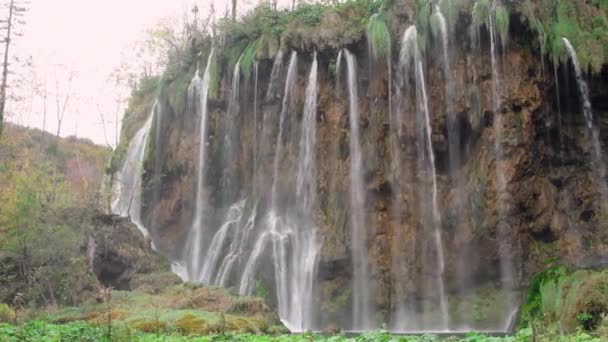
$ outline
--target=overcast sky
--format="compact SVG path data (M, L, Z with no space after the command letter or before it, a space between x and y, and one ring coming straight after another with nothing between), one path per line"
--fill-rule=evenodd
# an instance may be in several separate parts
M62 136L76 135L88 138L99 144L115 144L114 117L115 99L118 91L109 80L110 73L121 63L121 59L131 51L134 43L144 37L145 30L150 28L166 17L181 17L191 9L194 3L198 4L203 18L210 7L211 0L31 0L30 8L25 18L27 22L21 29L23 35L15 43L14 54L22 58L31 56L35 66L34 73L42 84L46 78L46 87L49 91L47 102L47 119L46 130L54 133L56 129L55 79L60 79L60 94L67 83L66 69L73 71L72 90L73 95L67 110L61 132ZM23 125L42 128L42 102L39 97L32 101L24 100L18 108L9 108L13 113L9 120ZM228 2L224 0L215 0L216 13L223 12ZM240 0L241 7L239 14L252 6L255 0ZM98 108L103 111L107 127L105 137ZM57 65L66 66L60 69Z

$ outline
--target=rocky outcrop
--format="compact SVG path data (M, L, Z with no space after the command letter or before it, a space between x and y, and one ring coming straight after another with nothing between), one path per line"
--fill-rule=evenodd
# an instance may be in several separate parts
M137 228L126 219L110 215L99 215L94 220L95 226L84 247L86 253L89 270L94 274L101 286L118 290L130 290L142 285L142 275L163 271L168 271L167 261L151 249L151 240L143 236ZM172 276L174 285L176 276Z
M526 45L530 33L517 21L512 41L499 57L498 110L493 105L491 60L488 45L474 51L469 47L467 26L458 27L451 57L453 88L452 107L445 108L445 83L438 44L431 44L425 69L432 122L432 141L437 160L439 203L445 254L445 279L448 294L456 296L464 288L471 288L487 297L498 297L492 292L501 279L501 251L506 238L499 226L507 227L508 261L514 265L514 290L521 290L548 260L557 258L569 265L602 265L608 252L608 221L598 184L607 180L598 178L590 161L591 149L569 65L562 64L559 81L571 88L558 90L552 75L541 67L539 54ZM412 298L421 303L434 300L420 288L438 274L422 266L436 263L430 234L424 231L425 194L417 186L429 181L428 176L416 174L416 127L407 96L398 85L392 93L395 106L389 109L388 75L384 63L375 63L370 70L365 41L348 46L359 58L359 97L368 219L366 243L374 284L375 302L381 321L387 321L391 311L403 298ZM320 204L314 216L321 233L323 244L319 266L319 300L324 322L347 321L352 273L348 192L349 152L348 105L345 90L337 86L334 74L336 49L319 50L319 109L317 115L317 187ZM147 167L144 214L156 246L169 257L179 259L194 212L199 118L189 111L174 111L164 93L161 98L167 110L159 127L161 145L154 148L164 163ZM219 221L227 208L219 198L222 188L235 187L235 200L251 191L254 174L272 174L273 155L261 155L255 169L252 157L255 153L252 105L254 92L265 95L272 65L271 60L261 60L257 91L252 78L241 80L238 116L231 124L239 130L238 157L229 162L235 176L227 180L213 169L221 157L221 141L227 109L229 66L223 65L223 88L209 106L209 197L217 204L205 217L212 222ZM391 170L391 110L404 110L406 117L402 135L395 137L404 156L400 170ZM288 149L281 163L281 177L278 181L282 199L288 200L294 179L293 165L297 154ZM126 269L109 253L100 277L121 285L132 269ZM307 70L313 50L300 50L296 103L303 101ZM280 113L278 99L259 96L260 112L271 117ZM458 140L450 144L447 120L452 115L461 133ZM593 79L593 94L605 92L608 82L605 73ZM472 304L465 299L460 303L450 303L450 311L467 311ZM481 328L491 326L492 312L486 312L478 319ZM450 149L456 149L461 157L457 165L449 164ZM607 110L602 98L593 96L598 113ZM608 129L606 120L597 120L601 131ZM498 172L504 177L504 190L497 183ZM159 183L152 183L153 174L162 174ZM500 157L495 150L497 140L502 149ZM495 303L503 303L505 298L496 298ZM558 108L555 100L559 96L562 100ZM259 184L264 189L273 184Z

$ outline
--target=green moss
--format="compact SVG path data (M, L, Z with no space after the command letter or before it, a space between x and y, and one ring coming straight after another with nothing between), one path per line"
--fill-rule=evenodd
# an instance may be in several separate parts
M506 6L500 5L495 9L495 23L498 35L503 49L506 47L508 40L510 21L510 15L509 11Z
M567 38L572 44L576 51L582 69L596 73L600 71L608 56L608 27L606 7L599 1L590 3L582 1L560 0L543 0L536 2L528 0L517 6L530 28L543 36L541 47L541 52L555 62L566 62L568 58L562 38Z
M379 14L375 14L370 17L369 22L367 26L367 34L368 44L370 45L373 59L376 60L386 57L389 53L390 47L391 36L387 25L385 17Z
M602 318L608 311L608 271L602 271L598 272L582 270L574 271L561 266L553 266L533 278L528 293L527 300L522 311L522 317L524 325L536 321L541 321L545 324L558 324L561 330L573 331L580 327L587 329L594 329L601 325Z
M241 56L240 64L240 68L241 72L245 79L249 79L251 75L257 52L260 47L262 43L262 39L258 38L250 43L244 51Z
M207 323L203 319L191 314L187 314L175 321L175 327L182 333L188 335L196 334L201 335L207 334L209 330Z

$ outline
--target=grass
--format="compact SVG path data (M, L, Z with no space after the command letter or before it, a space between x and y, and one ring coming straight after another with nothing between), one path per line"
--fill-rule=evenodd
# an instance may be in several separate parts
M33 319L51 324L70 324L82 321L93 326L101 327L109 325L117 329L121 328L142 333L156 332L169 333L177 332L186 335L205 335L216 332L221 333L262 333L273 330L283 330L274 326L276 322L273 314L261 299L250 297L234 297L226 289L202 287L192 284L182 284L169 287L160 293L152 294L135 291L112 291L110 301L103 303L91 301L79 307L65 308L32 316Z
M151 342L184 342L188 341L209 342L221 342L225 341L244 342L308 342L312 341L333 342L427 342L443 341L460 342L520 342L529 341L532 335L531 330L525 329L518 332L515 336L501 337L494 337L474 332L461 337L441 338L434 335L406 336L394 336L384 331L373 331L357 336L348 337L344 335L317 335L310 333L291 335L263 335L247 333L237 334L214 334L203 336L184 335L178 330L153 331L143 332L123 327L115 327L111 330L106 327L92 325L85 322L75 322L63 325L51 324L39 321L32 321L20 326L5 324L0 324L0 340L7 342L36 341L52 342L75 341L86 342L90 341L113 342L132 341ZM578 332L572 335L562 337L558 340L561 342L601 342L600 337L594 337L583 332ZM550 341L539 337L538 342Z

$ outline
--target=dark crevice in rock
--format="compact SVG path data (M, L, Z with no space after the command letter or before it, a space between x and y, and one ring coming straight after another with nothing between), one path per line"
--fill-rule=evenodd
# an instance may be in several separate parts
M540 241L547 243L556 242L554 241L558 240L558 236L553 232L550 226L545 226L542 230L534 232L531 232L531 234L535 240Z

